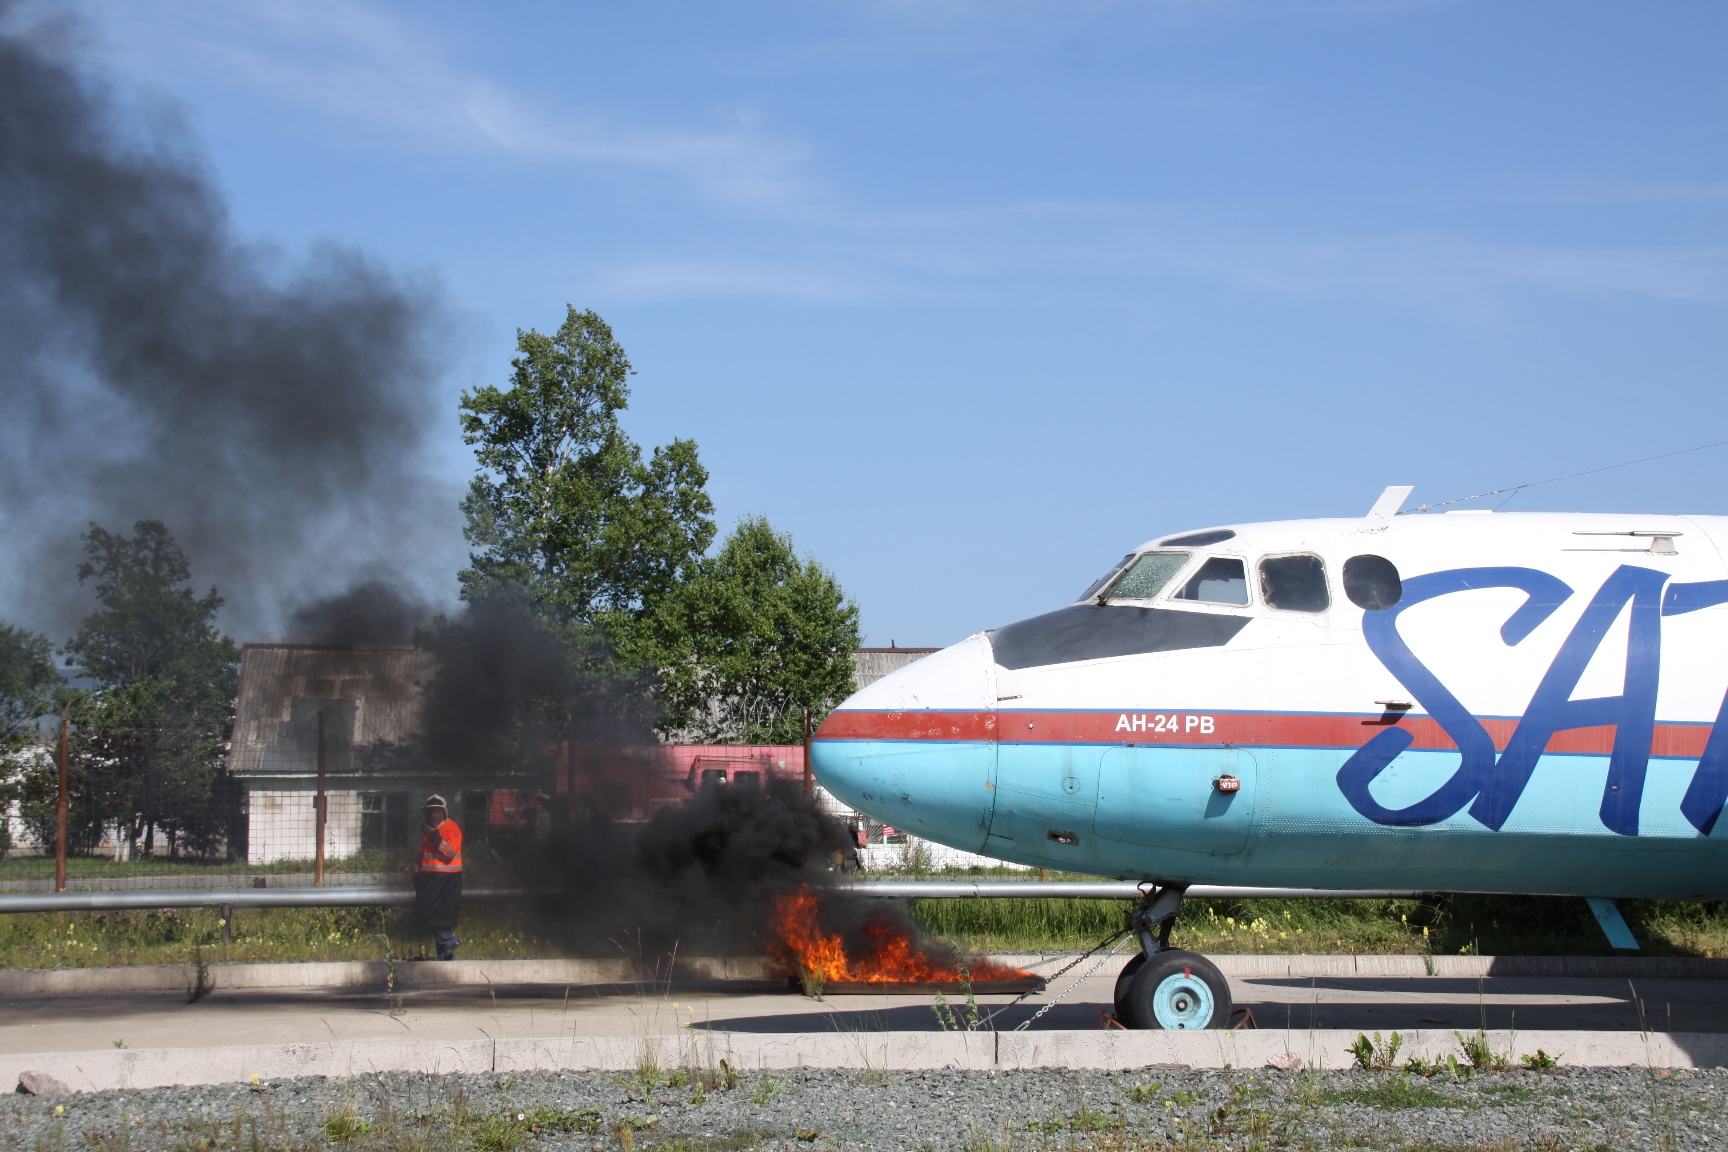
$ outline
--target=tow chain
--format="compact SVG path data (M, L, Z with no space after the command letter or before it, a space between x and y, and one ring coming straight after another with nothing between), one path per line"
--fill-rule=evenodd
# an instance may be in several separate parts
M991 1013L979 1023L980 1027L991 1024L997 1016L1040 992L1052 982L1068 972L1114 941L1119 942L1099 963L1098 968L1121 948L1120 938L1127 935L1128 930L1124 928L1107 936L1096 945L1050 976L1037 988L1031 989ZM1040 1017L1082 982L1096 971L1096 967L1087 973L1022 1025L1016 1027L1015 1031L1021 1030Z
M1121 940L1089 970L1071 984L1066 989L1047 1004L1042 1007L1032 1016L1012 1030L1016 1032L1025 1030L1058 1004L1081 983L1093 975L1106 964L1131 938L1124 932Z

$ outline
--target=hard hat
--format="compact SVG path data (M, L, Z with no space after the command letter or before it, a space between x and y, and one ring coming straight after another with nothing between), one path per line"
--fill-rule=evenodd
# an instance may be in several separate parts
M438 794L431 794L424 803L423 808L440 808L448 810L448 806L444 798Z

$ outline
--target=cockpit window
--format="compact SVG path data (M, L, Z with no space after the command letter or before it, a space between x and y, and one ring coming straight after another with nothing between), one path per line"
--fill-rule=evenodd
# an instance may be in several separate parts
M1233 539L1236 534L1232 529L1204 531L1170 538L1160 541L1160 546L1174 546L1201 547Z
M1227 557L1212 557L1205 562L1176 595L1174 599L1233 605L1248 605L1249 599L1244 563L1239 559Z
M1305 612L1323 612L1330 606L1324 564L1320 557L1312 555L1288 555L1264 558L1258 563L1262 598L1267 605L1276 609Z
M1093 583L1077 599L1084 601L1095 595L1124 567L1135 558L1131 553L1126 555Z
M1108 599L1112 601L1153 599L1158 596L1188 561L1190 554L1185 552L1152 552L1141 555L1109 590Z
M1365 554L1352 557L1345 561L1342 574L1345 591L1351 602L1366 611L1385 611L1395 606L1401 601L1402 587L1400 575L1395 565L1387 559L1377 555Z

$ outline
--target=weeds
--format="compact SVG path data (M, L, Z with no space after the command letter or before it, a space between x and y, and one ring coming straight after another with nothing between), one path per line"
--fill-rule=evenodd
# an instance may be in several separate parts
M1424 1060L1416 1055L1405 1061L1405 1070L1413 1076L1438 1076L1443 1072L1455 1079L1469 1079L1472 1070L1470 1064L1458 1064L1458 1056L1448 1052L1445 1059Z
M67 1138L63 1122L56 1121L48 1129L44 1135L38 1137L35 1143L36 1152L67 1152Z
M1463 1034L1455 1032L1455 1037L1458 1041L1463 1055L1473 1070L1486 1073L1497 1073L1506 1071L1512 1065L1509 1054L1495 1052L1490 1045L1485 1031L1479 1028L1473 1035L1467 1038Z
M932 1010L941 1031L977 1030L985 1020L977 1003L968 968L963 960L956 960L956 967L965 996L963 1012L957 1014L944 994L939 991L935 995Z
M483 1117L471 1125L471 1137L476 1148L484 1152L511 1152L522 1142L527 1130L526 1125L514 1116L503 1115Z
M658 1088L662 1079L662 1071L652 1044L644 1042L638 1057L635 1073L635 1081L641 1094L646 1097Z
M1137 1085L1129 1089L1128 1097L1131 1102L1137 1104L1148 1104L1156 1101L1162 1089L1162 1082L1152 1082L1154 1083Z
M1365 1071L1387 1071L1396 1067L1398 1053L1404 1040L1399 1033L1395 1031L1383 1042L1380 1033L1375 1032L1371 1038L1360 1033L1350 1049L1357 1067Z
M826 978L822 971L808 967L800 960L797 965L797 976L801 990L805 996L818 1001L822 1001Z
M1065 1117L1042 1120L1028 1120L1024 1128L1031 1133L1054 1134L1066 1131L1071 1132L1096 1133L1122 1127L1120 1118L1090 1110L1083 1106L1078 1111Z
M373 1125L359 1116L349 1107L340 1112L327 1117L322 1126L323 1130L330 1139L338 1141L348 1141L357 1136L370 1134L375 1130Z
M202 946L195 946L193 955L194 971L194 983L188 990L187 1003L196 1003L211 991L208 968L205 960Z
M944 994L938 991L935 996L931 1009L935 1017L940 1030L946 1032L959 1030L959 1023L951 1007Z
M602 1119L601 1109L592 1107L571 1111L562 1111L541 1106L528 1112L520 1118L529 1131L537 1134L543 1132L576 1132L593 1133L599 1131Z
M1539 1048L1536 1053L1526 1055L1520 1058L1520 1063L1525 1069L1535 1071L1548 1071L1554 1069L1558 1063L1558 1058L1551 1056Z

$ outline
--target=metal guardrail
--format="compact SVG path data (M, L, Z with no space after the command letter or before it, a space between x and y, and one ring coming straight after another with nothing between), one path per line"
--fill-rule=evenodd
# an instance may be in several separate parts
M65 892L94 892L252 887L265 880L267 887L316 887L315 876L312 872L250 874L225 872L210 875L184 874L68 878ZM405 868L392 876L386 873L326 873L325 886L385 887L390 885L392 879L405 879ZM0 895L53 893L55 881L50 879L0 881Z
M257 908L270 907L324 907L412 905L415 894L409 888L370 886L329 886L321 887L149 890L12 894L0 894L0 913L55 911L101 911L198 907ZM463 893L466 900L505 900L531 897L537 893L524 889L476 888Z
M405 906L413 903L412 889L380 886L328 886L322 887L198 889L0 894L0 914L61 911L102 911L196 907L256 908L284 907ZM843 886L848 890L873 898L959 899L964 898L1047 898L1138 899L1142 888L1134 882L1002 881L863 881ZM1237 899L1401 898L1422 895L1411 891L1290 889L1196 885L1187 888L1187 895L1196 898ZM555 894L551 889L476 887L464 891L464 901L511 901Z
M1050 898L1139 899L1146 886L1135 882L1000 881L867 881L851 884L850 889L868 896L886 898ZM1322 898L1365 899L1410 898L1424 893L1399 890L1339 890L1193 885L1185 889L1188 897L1204 899L1318 899Z

